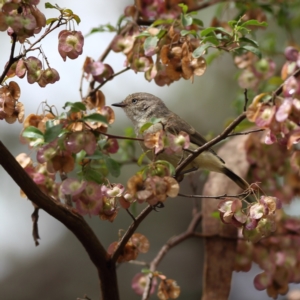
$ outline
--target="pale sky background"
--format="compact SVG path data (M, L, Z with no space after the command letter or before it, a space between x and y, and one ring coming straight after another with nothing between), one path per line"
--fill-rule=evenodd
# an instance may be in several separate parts
M230 57L226 56L209 68L205 75L195 80L194 84L188 81L177 82L168 87L159 87L153 82L149 83L144 78L143 73L136 74L132 71L123 74L104 86L102 90L106 96L107 105L123 100L128 94L142 91L152 93L164 99L169 107L188 120L203 134L220 130L228 117L232 116L232 109L229 104L234 98L238 88L234 82L235 69L232 65ZM31 234L32 224L30 216L33 210L31 203L19 196L19 188L5 173L0 166L0 282L11 274L16 266L29 264L35 260L43 259L46 252L65 237L66 229L58 222L42 211L40 213L39 228L42 239L40 247L35 247ZM44 51L52 67L58 70L61 79L53 85L48 85L44 88L40 88L37 84L29 85L25 79L12 78L21 86L21 96L20 100L25 106L26 114L31 112L36 113L40 102L47 100L48 104L56 106L59 111L66 101L80 101L79 92L79 84L82 66L86 56L90 56L96 60L105 49L113 34L107 33L95 34L85 39L84 52L78 59L63 61L57 50L58 35L59 29L48 36L42 43ZM62 7L68 7L80 16L81 22L77 28L84 34L88 33L91 28L109 22L114 25L125 7L133 2L123 0L107 1L103 0L95 1L70 1L56 0L57 4ZM241 291L247 290L247 294L243 296L243 300L262 299L269 299L264 292L257 292L252 285L253 273L240 273L234 275L233 292L231 300L238 300ZM15 156L21 152L28 152L27 147L19 145L18 138L22 125L17 123L10 125L0 121L0 139ZM10 39L5 32L0 32L0 65L4 66L9 57L10 45ZM121 128L131 125L121 110L115 109L116 115L116 120L110 131L122 134ZM120 54L111 53L105 61L112 65L115 72L121 71L126 56ZM56 10L45 10L43 4L38 7L46 14L47 18L56 16ZM201 16L206 25L211 15L205 12ZM118 226L113 229L116 239ZM15 55L21 49L17 45ZM22 282L18 282L19 288L22 289ZM109 228L110 224L100 225ZM28 300L25 296L20 300ZM12 297L5 300L16 299ZM159 214L154 218L160 218Z

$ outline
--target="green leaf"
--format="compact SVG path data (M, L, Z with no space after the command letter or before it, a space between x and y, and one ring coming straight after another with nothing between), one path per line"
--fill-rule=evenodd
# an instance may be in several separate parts
M253 45L254 47L258 47L258 45L257 41L244 37L242 37L238 39L240 40L238 41L248 43Z
M79 16L75 14L72 15L72 16L75 21L76 21L77 25L81 22L81 20Z
M219 27L217 27L216 30L225 34L226 35L227 35L231 36L232 34L224 29L225 28Z
M158 20L157 20L153 22L151 27L153 27L163 24L172 24L174 21L174 19L160 19Z
M183 26L190 26L192 24L193 20L193 18L191 16L187 15L181 14L181 21Z
M62 124L58 124L51 127L46 128L46 130L44 136L45 142L48 143L52 141L58 137L62 130L63 125ZM49 123L49 122L50 121L46 122Z
M160 39L168 32L166 30L161 29L157 35L155 36Z
M108 125L108 121L107 121L106 117L98 113L94 113L83 117L82 119L86 121L99 122L103 123L107 125Z
M83 179L87 181L93 181L99 184L102 184L103 182L103 175L99 170L95 169L89 167L84 170Z
M195 18L193 18L193 24L203 27L204 25L202 20Z
M66 109L66 107L71 107L71 110L74 112L84 111L86 110L86 106L81 102L66 102L64 106L63 105L63 109Z
M144 158L147 154L148 153L152 150L148 150L144 152L140 155L140 156L137 162L138 165L141 166L143 162Z
M235 26L238 22L235 20L231 20L227 22L228 24L231 28L235 27Z
M145 123L140 129L140 133L142 133L152 126L154 124L151 122L147 122L149 123Z
M216 36L212 35L206 37L202 40L202 44L207 43L208 43L208 42L213 44L214 45L219 45L220 41Z
M201 31L200 35L203 37L215 31L216 29L216 27L209 27Z
M42 132L37 128L33 126L29 126L27 127L26 127L22 133L22 136L26 138L35 139L44 139L44 136Z
M92 34L100 32L116 32L117 30L117 28L108 23L109 24L101 25L98 27L92 28L90 32L84 36L86 36L86 37Z
M64 13L71 15L73 15L73 11L70 9L64 9L63 12Z
M179 7L181 7L183 14L186 14L188 10L188 6L182 3L178 4Z
M116 161L109 157L105 157L106 167L107 165L108 170L112 176L117 177L120 175L120 164Z
M58 18L50 18L46 20L46 25L50 25L49 24L54 22L58 20Z
M136 36L137 38L140 37L150 37L151 35L149 32L145 31Z
M241 24L240 26L244 27L249 25L254 26L265 26L265 28L268 24L265 22L260 22L256 20L252 19L254 20L249 20Z
M48 2L45 3L45 8L48 9L46 8L53 9L57 9L57 7Z
M197 37L197 32L194 30L183 30L179 33L181 33L181 36L185 36L189 34L194 35L192 36Z
M240 48L248 51L249 51L253 53L261 59L262 55L259 49L255 47L248 45L246 45Z
M210 44L206 43L207 44L203 44L194 50L192 56L195 58L197 58L201 56L202 54L203 56L204 51L211 46Z

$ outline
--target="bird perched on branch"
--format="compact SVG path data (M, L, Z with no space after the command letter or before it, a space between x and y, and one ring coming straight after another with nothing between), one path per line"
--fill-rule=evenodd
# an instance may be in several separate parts
M154 133L161 130L173 134L177 134L180 132L186 132L189 136L190 141L189 150L194 151L205 144L207 142L190 124L168 109L161 99L149 93L135 93L128 96L126 99L119 103L111 104L114 106L122 108L133 123L136 135L143 138L147 133ZM184 168L184 171L203 169L225 174L239 186L245 191L249 186L247 182L227 167L226 167L225 163L212 149L208 149L200 154ZM167 154L163 151L157 155L158 159L166 160L176 167L179 162L182 161L182 155L177 153ZM159 120L159 122L155 123L141 133L141 129L146 123L150 123L154 118ZM145 152L147 149L143 142L140 143ZM153 153L151 152L146 154L151 158L153 158ZM183 157L187 157L190 153L186 152Z

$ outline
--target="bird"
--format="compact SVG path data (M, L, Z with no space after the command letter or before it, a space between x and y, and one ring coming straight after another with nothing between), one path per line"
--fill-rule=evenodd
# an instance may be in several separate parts
M112 104L112 106L121 107L132 122L137 137L143 138L145 134L154 133L160 130L163 130L173 134L177 134L182 131L187 133L189 135L190 143L189 150L195 150L208 142L199 132L187 122L179 116L167 108L164 102L158 97L149 93L139 92L128 96L121 102ZM188 173L190 170L207 169L205 170L222 173L228 177L238 185L243 190L247 190L249 186L248 182L239 176L226 166L225 162L210 148L199 155L185 168L184 172ZM170 162L175 168L182 158L182 154L167 154L163 152L159 153L156 158ZM141 129L145 123L150 123L153 118L159 119L159 122L155 123L151 126L141 133ZM153 157L153 152L148 151L147 155L151 160ZM147 149L143 142L139 142L145 152ZM191 153L186 153L185 156L186 157Z

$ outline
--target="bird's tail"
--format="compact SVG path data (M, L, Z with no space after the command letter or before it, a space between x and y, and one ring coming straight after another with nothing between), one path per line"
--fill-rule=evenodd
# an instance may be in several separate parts
M249 188L249 184L242 178L226 167L224 166L222 170L224 174L237 184L241 189L245 190Z

